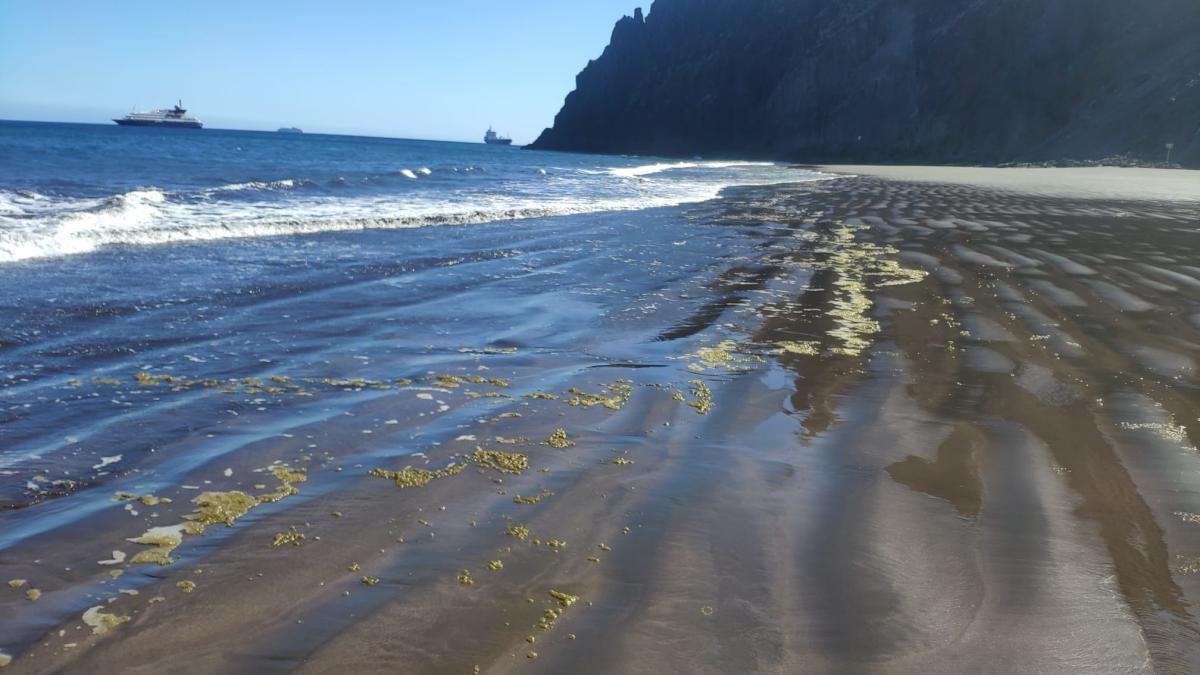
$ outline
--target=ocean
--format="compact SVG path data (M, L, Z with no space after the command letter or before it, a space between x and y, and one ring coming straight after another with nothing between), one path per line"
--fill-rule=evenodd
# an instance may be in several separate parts
M455 225L607 211L630 211L710 200L727 186L796 180L798 172L769 164L746 162L676 161L548 153L477 144L326 135L214 130L166 130L95 125L0 122L0 264L23 260L86 253L111 245L145 245L383 228L392 229Z
M763 163L574 155L461 143L213 130L159 130L110 126L0 122L0 356L0 507L23 507L68 494L77 505L91 501L79 486L106 484L124 471L140 472L164 448L180 441L179 414L200 428L252 413L254 437L274 435L314 414L308 398L252 387L247 399L237 383L276 377L297 381L394 380L470 360L475 350L521 348L579 365L641 358L638 350L708 302L707 279L716 265L753 257L761 243L718 216L722 192L827 178L811 171ZM149 397L126 389L144 371L210 386ZM159 480L179 475L231 447L215 443L154 470ZM11 521L0 536L0 549L24 535ZM37 529L52 524L33 509L18 517ZM104 465L101 457L122 457L118 466ZM59 489L32 479L64 480Z

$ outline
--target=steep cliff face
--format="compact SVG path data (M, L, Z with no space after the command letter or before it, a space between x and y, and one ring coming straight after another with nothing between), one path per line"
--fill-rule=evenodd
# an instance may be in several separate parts
M1172 160L1200 165L1200 1L1191 0L656 0L650 12L620 19L603 54L584 68L553 125L532 144L535 148L634 154L767 156L809 161L980 163L1101 158L1121 154L1162 161L1167 141L1176 144Z

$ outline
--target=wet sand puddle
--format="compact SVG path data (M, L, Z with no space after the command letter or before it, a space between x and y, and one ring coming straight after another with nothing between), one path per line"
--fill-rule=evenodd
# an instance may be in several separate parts
M297 340L216 373L205 362L140 356L47 376L32 371L7 391L8 468L1 483L0 572L0 644L14 672L147 669L326 672L334 668L420 672L734 672L1040 670L1093 672L1194 669L1199 636L1190 600L1200 589L1200 468L1194 362L1200 343L1200 287L1194 207L1040 198L966 188L848 178L821 185L745 189L635 228L597 217L551 231L494 234L500 251L409 278L382 264L344 290L336 284L281 294L276 311L305 316ZM442 307L397 300L395 288L443 289ZM104 413L83 435L60 441L75 415Z

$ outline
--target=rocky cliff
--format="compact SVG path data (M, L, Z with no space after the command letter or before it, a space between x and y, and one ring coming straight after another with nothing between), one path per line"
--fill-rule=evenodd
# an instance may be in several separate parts
M536 148L609 153L721 156L765 156L805 161L988 163L1103 158L1121 154L1162 161L1167 141L1176 145L1171 160L1200 165L1200 0L656 0L647 16L639 10L617 22L607 49L583 69L554 122L532 145Z

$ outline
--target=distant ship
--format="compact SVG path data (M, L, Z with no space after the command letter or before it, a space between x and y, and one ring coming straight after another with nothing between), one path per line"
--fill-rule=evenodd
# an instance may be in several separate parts
M277 130L278 133L288 133L299 134L303 133L302 129L295 127L284 127Z
M179 100L177 105L170 109L159 109L147 112L132 112L124 117L112 119L119 125L126 126L142 126L170 128L202 128L202 122L196 118L186 116L186 111Z
M499 136L490 126L484 137L484 143L492 145L511 145L513 139Z

